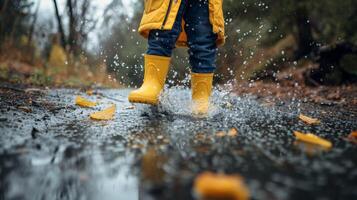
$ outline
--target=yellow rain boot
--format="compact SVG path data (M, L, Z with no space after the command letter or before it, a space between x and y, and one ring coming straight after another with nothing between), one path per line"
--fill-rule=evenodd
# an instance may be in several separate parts
M169 68L171 58L167 57L152 55L145 55L144 80L142 85L139 89L135 90L130 93L128 98L131 103L142 103L146 104L157 105L159 100L159 96L164 86L166 78Z
M193 114L198 115L202 115L207 114L209 107L209 101L211 94L213 77L213 73L192 73L191 76L191 81L192 97L193 103L192 108Z

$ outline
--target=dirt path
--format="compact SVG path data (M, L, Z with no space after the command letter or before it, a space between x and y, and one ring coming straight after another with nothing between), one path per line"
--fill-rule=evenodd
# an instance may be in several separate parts
M303 100L271 101L270 97L257 99L253 96L240 96L226 92L216 92L213 99L215 107L207 118L195 118L190 115L188 107L189 91L171 89L163 99L163 104L158 109L145 106L132 107L126 100L128 90L97 90L102 95L86 97L98 101L100 105L92 109L86 109L74 105L74 96L79 95L87 96L84 92L72 89L56 89L50 90L2 88L0 94L0 199L192 199L192 182L197 174L206 170L229 173L237 173L244 177L253 199L276 199L280 200L305 199L357 199L357 171L356 145L344 139L353 130L357 130L357 110L356 106L336 105L324 105L304 102ZM328 151L297 143L293 135L293 131L312 132L331 141L334 147ZM117 106L116 119L106 122L91 121L88 117L90 113L105 107L114 102ZM299 112L322 120L322 124L313 126L305 124L297 119ZM226 136L222 137L216 132L223 131L227 132L233 128L238 131L238 135L233 137Z

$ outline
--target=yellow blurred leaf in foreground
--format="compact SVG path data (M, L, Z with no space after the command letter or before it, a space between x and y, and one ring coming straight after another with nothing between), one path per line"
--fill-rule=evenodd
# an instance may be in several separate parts
M113 119L114 115L116 111L116 105L114 104L109 107L101 111L100 111L90 114L90 118L96 120L108 120Z
M332 147L332 143L329 141L325 139L319 137L311 133L309 133L305 134L298 131L294 131L294 136L295 134L296 139L304 142L313 144L318 145L319 145L326 148L330 148Z
M300 114L299 117L299 119L303 121L308 124L313 125L319 124L320 123L320 119L319 121L318 119L309 117L302 114Z
M196 177L194 184L194 190L200 199L220 199L241 200L245 200L249 199L249 191L243 181L243 178L237 175L232 175L216 174L209 172L204 172Z
M83 107L92 107L96 106L97 103L95 102L90 101L80 96L76 96L75 103L75 104L80 106Z

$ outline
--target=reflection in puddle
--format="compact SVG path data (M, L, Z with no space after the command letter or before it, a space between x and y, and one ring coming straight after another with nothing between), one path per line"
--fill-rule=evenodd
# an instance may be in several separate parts
M134 200L139 198L138 182L136 177L133 174L132 167L131 169L130 165L133 161L132 155L131 156L118 159L122 161L115 164L120 168L116 173L112 174L110 173L106 174L106 176L94 181L94 188L96 192L92 198L93 199L106 199L110 200L127 199L132 199ZM105 171L105 165L98 165L96 170L101 170Z
M116 155L114 154L106 158L98 149L88 149L90 148L72 150L74 149L69 147L63 151L63 156L58 156L57 161L51 163L48 157L41 158L37 155L26 154L19 157L7 157L3 163L8 163L11 172L7 174L2 174L1 179L4 180L0 185L1 190L7 190L3 194L5 199L91 199L95 200L100 199L138 199L138 181L131 166L134 161L133 154Z

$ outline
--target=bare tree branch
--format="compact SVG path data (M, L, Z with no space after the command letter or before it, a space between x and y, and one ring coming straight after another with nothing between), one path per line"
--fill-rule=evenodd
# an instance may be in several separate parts
M62 47L65 48L67 43L66 42L66 38L63 27L62 22L61 15L60 17L57 1L55 0L53 0L54 5L55 9L56 17L58 25L58 30L60 34L61 42Z

